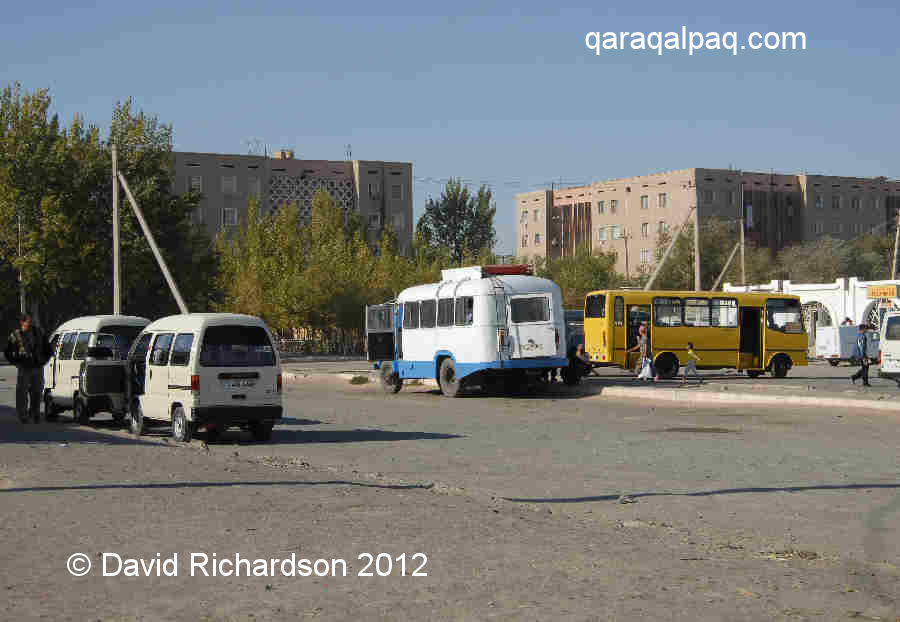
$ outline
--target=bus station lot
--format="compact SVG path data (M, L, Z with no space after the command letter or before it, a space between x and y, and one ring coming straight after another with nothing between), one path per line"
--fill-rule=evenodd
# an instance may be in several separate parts
M367 376L367 362L286 362L285 418L269 444L253 444L245 433L229 432L218 443L205 445L202 433L188 445L173 444L162 426L137 440L102 417L88 426L75 426L66 412L59 423L19 424L13 412L14 369L0 366L0 529L0 587L6 596L0 619L27 619L406 619L897 620L900 571L898 451L900 415L867 407L873 395L897 396L895 385L877 380L856 408L779 408L752 404L709 405L603 395L603 387L637 385L618 369L574 388L557 386L540 395L444 398L428 384L407 386L397 395L384 395L373 383L351 384L353 376ZM145 560L199 552L212 556L344 558L350 567L347 577L190 577L188 561L179 561L179 577L103 577L99 569L103 551ZM787 379L749 379L708 372L706 391L741 385L750 393L817 392L829 397L861 394L848 381L852 368L817 365L793 369ZM427 555L426 577L401 576L396 562L390 576L359 577L363 554ZM78 551L93 559L94 571L76 579L65 570L68 557ZM640 390L693 392L672 380Z

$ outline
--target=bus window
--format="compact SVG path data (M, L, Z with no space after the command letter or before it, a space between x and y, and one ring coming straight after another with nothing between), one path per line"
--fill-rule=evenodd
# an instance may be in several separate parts
M435 327L436 313L436 300L425 300L420 302L420 308L421 328L431 328Z
M585 307L585 317L590 318L604 318L605 314L606 296L602 294L598 294L594 295L587 296Z
M437 323L437 327L447 327L453 325L453 316L454 302L452 298L442 299L438 300Z
M710 325L716 327L723 327L734 328L738 326L738 304L736 299L711 299L711 308Z
M768 328L781 332L788 333L802 333L803 331L801 306L799 301L782 299L769 299L766 304L766 320Z
M419 326L419 302L408 302L404 304L403 313L403 329L417 329Z
M614 322L615 326L624 326L625 315L624 302L623 297L617 296L614 301Z
M536 297L518 298L510 300L511 318L511 323L545 322L549 320L549 301L547 297L543 296Z
M474 301L473 296L456 298L455 311L455 323L457 326L472 325L473 321Z
M682 300L678 298L657 297L653 299L654 321L654 326L667 327L674 327L682 325Z
M710 327L710 301L705 298L684 298L684 325L696 327Z

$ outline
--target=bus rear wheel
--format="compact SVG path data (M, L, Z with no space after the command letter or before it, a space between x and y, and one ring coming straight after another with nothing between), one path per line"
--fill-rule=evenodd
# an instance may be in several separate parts
M452 359L446 358L441 363L439 373L439 384L442 394L448 397L457 397L461 389L461 381L456 372L455 365Z
M676 377L679 367L678 359L672 353L664 353L656 359L655 367L660 378L669 379Z
M394 394L400 391L402 386L402 382L398 374L394 372L392 363L386 362L381 365L380 374L380 381L382 389L385 393Z

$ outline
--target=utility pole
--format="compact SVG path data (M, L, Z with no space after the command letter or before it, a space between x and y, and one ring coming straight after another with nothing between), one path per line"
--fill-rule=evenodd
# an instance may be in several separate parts
M20 263L19 272L19 286L20 308L20 313L24 314L26 311L26 305L25 288L23 278L23 266L21 265L22 257L22 243L23 229L22 224L21 209L17 207L17 229L18 255Z
M699 209L694 212L695 219L694 234L694 287L695 291L701 291L701 277L700 258L699 227L700 223L699 218Z
M715 291L718 287L720 283L725 275L733 260L735 255L740 247L740 243L737 243L733 249L726 263L721 272L717 278L710 291Z
M658 275L661 269L674 247L676 242L682 231L691 218L692 214L696 207L692 206L689 211L688 215L673 236L662 256L657 263L656 267L644 287L644 291L650 290Z
M740 188L739 222L740 230L740 253L741 275L741 285L746 285L745 255L745 231L744 208L744 186L743 175L741 171Z
M626 230L623 234L625 257L625 267L626 279L630 279L629 266L629 262L628 241L629 237Z
M895 239L894 250L891 274L891 278L892 280L896 279L898 254L898 245L900 245L900 211L899 209L895 217Z
M117 148L115 144L111 144L112 173L112 181L113 185L112 190L112 223L113 229L112 233L113 243L113 314L117 315L121 315L121 285L120 262L120 238L118 170L117 165Z

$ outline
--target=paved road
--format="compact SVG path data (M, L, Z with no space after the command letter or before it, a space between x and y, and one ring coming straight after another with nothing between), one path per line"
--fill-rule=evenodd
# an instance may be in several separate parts
M97 618L222 617L245 620L293 617L415 619L792 619L896 619L900 557L897 443L900 416L863 411L685 410L614 401L562 391L539 397L445 399L428 387L408 387L394 397L334 377L286 385L287 419L269 444L252 444L235 432L205 450L200 437L187 447L167 443L160 428L138 443L106 424L18 426L9 408L0 408L1 439L0 584L9 596L6 618L82 618L99 606ZM273 555L295 547L309 555L346 556L370 546L429 553L434 573L416 585L399 578L305 582L294 579L263 580L71 579L61 568L66 556L77 550L119 550L133 556L194 550ZM0 405L11 405L10 374L0 371Z

